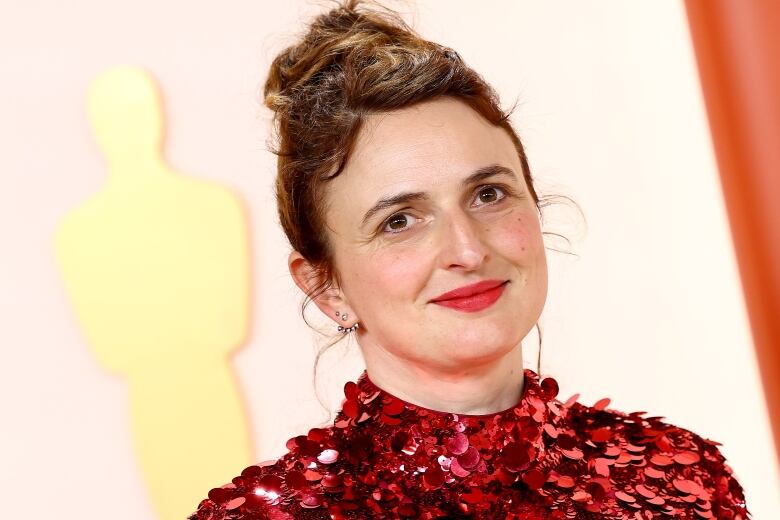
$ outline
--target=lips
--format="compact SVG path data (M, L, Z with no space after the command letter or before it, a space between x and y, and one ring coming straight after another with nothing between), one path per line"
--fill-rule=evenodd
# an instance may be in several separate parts
M485 292L500 286L506 282L506 280L497 280L487 280L461 287L452 291L446 292L429 301L436 302L455 300L465 298Z

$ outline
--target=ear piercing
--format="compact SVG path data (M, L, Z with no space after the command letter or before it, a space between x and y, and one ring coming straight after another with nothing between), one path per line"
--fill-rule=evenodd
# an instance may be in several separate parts
M337 330L346 334L354 331L359 328L358 322L349 327L345 327L341 325L338 325ZM335 315L338 317L341 317L342 321L345 321L349 318L347 313L342 314L341 315L339 311L335 311Z
M346 327L346 328L340 325L336 328L345 334L352 332L359 328L358 323L356 323L350 327Z

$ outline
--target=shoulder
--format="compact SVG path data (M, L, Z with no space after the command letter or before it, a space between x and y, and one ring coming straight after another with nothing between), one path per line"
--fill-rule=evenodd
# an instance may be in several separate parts
M282 488L285 474L283 458L276 461L272 461L247 467L230 482L210 490L205 498L199 503L196 511L189 516L187 520L235 520L268 518L282 520L290 520L294 518L289 512Z
M603 484L603 491L614 496L616 504L632 506L645 505L658 507L659 511L682 518L748 519L749 515L745 502L743 489L736 479L733 471L719 449L720 443L706 438L690 430L665 422L663 417L645 417L645 412L626 412L607 408L610 400L604 399L589 407L576 401L575 396L564 403L559 403L561 411L558 422L558 428L570 435L579 448L595 481Z
M316 459L323 465L333 461L338 456L339 434L331 428L312 428L307 435L301 435L288 440L286 453L278 459L264 462L246 468L228 483L210 490L205 498L199 503L195 512L188 516L188 520L298 520L302 519L315 520L330 518L326 511L320 507L324 497L311 483L317 482L327 486L327 479L331 478L329 474L309 469L309 461Z

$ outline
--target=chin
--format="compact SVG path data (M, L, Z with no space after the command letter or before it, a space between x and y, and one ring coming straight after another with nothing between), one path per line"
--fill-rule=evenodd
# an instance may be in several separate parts
M462 341L466 341L474 343L484 342L497 343L499 344L510 341L515 335L517 327L517 323L513 321L503 313L492 316L488 316L452 327L453 336L459 337Z
M488 327L472 326L464 328L468 330L460 330L461 333L449 335L451 339L449 343L452 347L448 349L459 357L469 358L478 357L492 357L505 354L513 349L517 344L507 332L499 330L494 326Z

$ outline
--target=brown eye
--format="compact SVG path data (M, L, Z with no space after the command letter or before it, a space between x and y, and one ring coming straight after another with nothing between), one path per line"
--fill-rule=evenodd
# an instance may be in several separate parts
M485 204L489 204L501 199L505 196L503 191L501 188L494 186L488 186L478 191L477 199L481 202ZM497 196L499 191L503 196Z
M390 218L386 220L382 230L392 233L396 233L402 231L407 228L408 220L409 215L405 213L400 213L390 217Z

